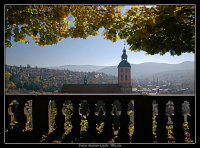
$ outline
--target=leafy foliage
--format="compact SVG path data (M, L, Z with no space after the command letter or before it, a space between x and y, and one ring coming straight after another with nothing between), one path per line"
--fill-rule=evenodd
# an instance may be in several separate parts
M80 132L81 131L82 132L86 132L88 127L88 123L87 116L86 115L82 115L82 119L80 124L81 128Z
M117 10L118 6L104 6L104 9L100 6L95 5L93 6L63 5L22 5L24 6L16 5L18 6L12 5L8 5L5 7L6 23L5 21L6 30L5 28L6 36L6 43L5 41L7 47L12 47L11 42L11 36L13 36L15 41L21 41L27 43L26 36L27 35L33 38L38 45L41 46L56 44L57 42L62 40L65 38L70 37L75 38L79 37L84 38L91 36L98 35L98 29L104 26L108 28L114 20L113 15ZM68 20L73 19L70 21Z
M130 49L136 51L142 50L146 52L151 55L159 53L162 55L169 51L171 55L180 55L185 52L194 52L195 46L195 11L194 6L190 6L160 5L162 6L151 7L153 8L139 7L133 7L127 12L127 17L126 19L130 21L131 25L125 28L129 30L128 34L127 39L128 44L131 45ZM136 13L134 12L138 12L134 17L130 14Z
M123 13L122 8L124 6L112 5L80 5L82 6L76 5L5 5L5 43L6 47L12 47L11 40L12 36L16 42L20 41L28 44L27 35L33 38L39 46L51 45L63 40L63 39L68 37L75 38L85 38L98 35L98 31L100 28L104 28L103 37L114 42L120 39L126 39L128 44L130 45L130 50L137 52L141 50L145 51L148 54L155 54L159 53L162 55L169 51L171 55L179 55L185 52L195 52L195 6L187 5L159 5L149 8L142 6L132 6Z
M73 113L73 105L71 103L67 104L65 104L67 103L63 104L63 113L65 116L65 120L64 127L66 136L68 133L69 135L69 131L70 133L72 128L71 117Z
M189 126L188 122L185 121L183 124L183 128L185 137L185 142L188 143L193 143L194 142L191 138L189 131Z
M5 85L6 83L6 88L15 88L16 86L14 82L9 80L11 79L10 78L12 75L10 72L6 71L5 76L5 83L6 81Z
M52 107L51 110L50 116L51 114L50 118L51 122L50 128L52 128L49 130L54 131L57 127L55 121L55 117L57 113L57 108L56 107Z

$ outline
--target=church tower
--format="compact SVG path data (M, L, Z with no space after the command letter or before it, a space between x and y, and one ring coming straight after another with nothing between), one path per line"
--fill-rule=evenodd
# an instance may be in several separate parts
M126 53L125 45L125 41L124 43L124 46L123 53L121 57L121 61L118 66L118 83L121 89L121 92L126 93L130 93L132 92L131 81L131 66L127 61L127 57L128 57Z

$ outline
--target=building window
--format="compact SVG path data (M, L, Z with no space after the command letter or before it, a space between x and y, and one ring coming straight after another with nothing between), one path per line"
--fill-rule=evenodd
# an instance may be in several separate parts
M128 69L125 69L126 74L128 71Z
M127 80L127 75L125 75L125 80Z
M123 69L121 69L121 72L123 72Z
M121 75L121 80L123 80L123 75Z

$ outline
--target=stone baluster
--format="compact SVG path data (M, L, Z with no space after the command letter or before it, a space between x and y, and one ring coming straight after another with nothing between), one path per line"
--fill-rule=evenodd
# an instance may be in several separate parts
M25 103L27 102L27 98L26 100L24 97L18 96L21 97L17 99L18 104L19 103L18 107L17 105L18 111L16 115L18 124L17 122L17 128L18 132L23 132L21 131L25 130L26 126L26 120L27 122L26 116L24 112Z
M71 100L71 101L73 105L73 115L71 117L72 129L70 133L63 138L63 142L71 143L71 142L75 143L79 142L80 134L80 128L81 116L79 114L79 107L80 99L78 97L80 96L77 96L77 98L73 96Z
M134 125L135 125L134 132L132 139L132 142L135 143L152 143L153 139L152 128L152 99L147 96L136 96L138 97L134 99L134 106L135 112L134 116L135 120Z
M57 128L56 129L56 134L58 139L61 139L62 135L65 131L64 128L65 116L63 114L63 106L64 100L58 97L55 101L56 101L57 113L57 114L55 118L55 123Z
M195 98L190 97L190 99L188 96L186 100L189 102L190 106L190 116L188 116L187 121L188 119L189 130L190 136L193 141L195 141L195 130L196 132L195 126L196 122L195 121Z
M103 142L106 143L112 139L114 135L112 127L113 119L113 115L111 114L112 108L113 107L112 104L114 100L114 98L112 99L106 99L104 100L106 111L105 117L104 120L105 118L104 122L105 120L104 128L101 134L99 139L98 140L99 142Z
M129 117L127 113L127 107L130 100L126 99L122 99L124 100L120 101L121 105L121 109L120 122L120 129L118 135L119 136L117 140L116 138L116 142L123 143L128 143L130 142L130 138L128 134L129 132L129 128L128 130L129 124Z
M61 140L62 138L62 136L65 130L64 131L64 126L65 116L63 114L62 109L64 100L63 99L58 97L58 98L55 99L56 106L57 110L57 115L56 113L55 119L56 129L49 134L47 138L46 138L44 142L51 142L55 140ZM50 122L49 123L50 125Z
M157 127L156 132L158 143L166 143L167 141L167 129L166 131L167 120L168 120L166 115L165 112L166 102L167 104L168 100L166 97L159 98L161 97L156 97L154 98L158 104L158 114L156 118L157 123Z
M25 104L24 111L24 112L26 116L26 123L24 131L26 131L30 130L29 125L30 121L31 123L30 114L32 114L32 103L30 107L30 105L28 102L28 100ZM30 102L32 100L29 101Z
M89 105L90 110L89 115L87 118L88 120L88 126L87 133L89 141L88 142L92 143L96 141L98 132L97 133L96 124L97 118L95 114L95 104L97 100L93 99L88 99L87 102Z
M179 97L181 96L177 96L176 99L173 99L174 107L174 116L172 117L173 123L173 128L174 136L176 143L184 143L184 133L183 128L184 118L182 114L182 103L185 101Z
M9 131L11 127L10 122L11 124L11 114L10 116L11 112L10 104L12 101L12 99L8 97L10 96L6 96L5 103L5 130Z
M32 113L33 125L33 129L35 141L40 141L42 137L42 135L46 135L44 134L48 133L49 129L48 116L48 108L49 100L49 96L46 96L42 95L44 96L39 97L41 96L32 96L33 100L32 105Z

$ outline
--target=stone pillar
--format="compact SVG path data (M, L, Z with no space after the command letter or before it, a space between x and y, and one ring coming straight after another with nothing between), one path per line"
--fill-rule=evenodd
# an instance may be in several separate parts
M174 106L174 116L172 117L173 123L174 136L176 143L184 143L185 139L184 141L184 133L183 128L184 118L181 111L182 111L182 103L185 101L179 97L181 96L177 96L174 100L173 98Z
M118 136L120 136L117 138L119 139L115 141L121 143L128 143L130 142L129 138L130 139L128 134L129 132L129 128L128 130L129 124L129 117L127 113L127 110L128 104L130 100L126 99L123 99L123 101L120 101L121 105L121 109L120 122L120 128Z
M188 116L187 120L188 118L189 129L190 135L192 140L195 142L195 133L196 129L195 128L197 125L195 121L195 106L196 108L195 100L195 96L187 96L186 98L188 99L186 99L190 104L190 116Z
M10 116L11 110L11 108L9 108L9 104L13 101L12 100L7 94L5 97L5 130L8 130L9 131L11 127L10 125L11 119L11 114Z
M114 132L112 128L113 118L112 113L111 115L112 107L113 107L112 104L114 99L111 98L111 95L110 98L105 100L104 101L106 110L105 119L104 117L105 121L104 128L102 134L101 133L101 138L102 138L104 139L99 139L100 141L106 143L112 139L114 135Z
M55 140L59 140L62 139L62 136L65 130L64 129L65 116L64 116L62 111L63 105L64 100L61 97L60 99L58 95L55 99L56 109L57 107L57 113L55 117L55 119L56 129L54 131L50 131L50 133L47 138L46 137L44 142L46 143L51 142ZM51 105L49 105L48 108L51 109ZM51 124L50 121L48 123ZM49 112L51 111L50 109ZM49 119L50 120L50 116ZM50 126L49 127L50 129Z
M18 121L17 125L18 127L18 131L21 132L24 130L25 130L26 124L26 120L27 122L26 116L24 112L25 103L27 102L27 98L26 100L22 95L22 97L18 96L21 97L17 99L18 104L19 102L18 109L18 113L16 114L17 118L17 123Z
M89 105L90 110L89 115L87 118L88 120L88 126L89 126L87 130L88 135L89 139L89 142L92 143L96 141L98 132L97 133L96 124L97 118L95 114L95 104L97 100L93 99L89 99L87 102Z
M151 143L153 142L152 125L152 99L147 96L138 96L136 97L135 97L134 101L135 117L134 115L135 120L134 124L135 126L135 130L133 136L132 142L137 143Z
M57 127L56 130L58 133L59 138L58 136L59 139L60 137L64 132L65 131L64 128L65 116L63 114L63 110L62 112L64 100L58 97L55 101L56 101L57 113L57 114L55 118L56 121L55 122Z
M168 101L169 100L165 97L162 97L158 96L154 98L158 104L158 114L156 118L157 125L156 132L157 137L158 141L158 143L166 143L167 141L167 132L166 127L168 119L165 113L166 104Z
M78 141L80 137L80 130L81 116L79 114L79 106L80 100L77 100L79 99L73 97L71 100L71 101L73 105L73 114L71 118L72 125L72 129L70 133L70 134L67 135L65 139L69 142L73 141L74 142L78 142Z
M49 126L48 125L48 110L49 96L32 96L33 98L32 107L33 107L32 111L34 112L32 113L33 119L33 131L35 136L34 137L36 141L42 140L41 139L43 134L44 136L47 132L48 133Z

